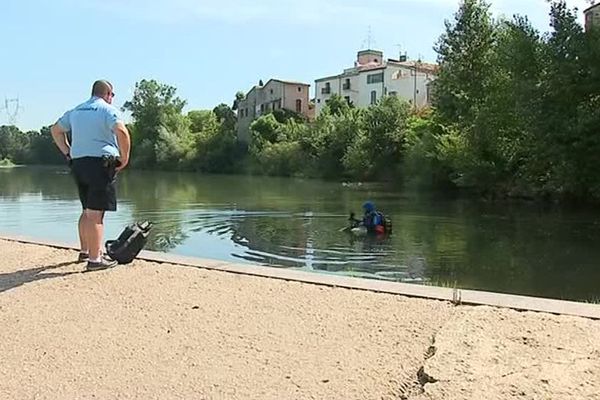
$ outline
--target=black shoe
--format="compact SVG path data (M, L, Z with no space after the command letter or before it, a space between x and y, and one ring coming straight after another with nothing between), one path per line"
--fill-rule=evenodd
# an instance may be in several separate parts
M107 258L103 257L102 257L100 261L96 262L88 261L86 269L88 271L96 271L110 268L114 267L118 264L117 261L111 260Z
M89 254L87 253L80 252L78 256L78 261L76 262L81 262L88 261L89 259Z

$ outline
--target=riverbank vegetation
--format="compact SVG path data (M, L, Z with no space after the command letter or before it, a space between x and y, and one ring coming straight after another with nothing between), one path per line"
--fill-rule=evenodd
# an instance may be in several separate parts
M263 115L252 123L250 145L237 142L235 105L220 104L212 110L193 110L185 113L186 101L178 97L174 87L152 80L137 82L133 98L122 107L132 116L131 130L133 143L132 164L134 168L180 170L216 173L248 173L350 180L381 180L439 188L468 188L489 196L574 199L589 201L600 201L600 83L600 28L585 32L578 20L579 12L568 8L563 1L554 1L551 6L549 32L541 33L524 16L495 20L484 0L464 0L452 20L446 22L445 30L436 45L440 70L434 86L434 104L430 109L416 110L396 97L385 97L367 109L355 109L338 96L333 96L316 119L310 122L291 112L277 112ZM48 130L24 133L13 127L0 127L0 159L8 158L15 163L61 163L63 158L53 150Z

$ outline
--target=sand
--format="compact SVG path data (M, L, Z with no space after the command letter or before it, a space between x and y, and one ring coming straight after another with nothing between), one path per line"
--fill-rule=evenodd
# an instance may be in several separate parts
M84 264L74 262L77 252L0 240L0 399L484 399L600 399L600 321L539 313L529 313L486 307L455 306L450 303L226 273L189 267L140 261L105 271L84 273Z

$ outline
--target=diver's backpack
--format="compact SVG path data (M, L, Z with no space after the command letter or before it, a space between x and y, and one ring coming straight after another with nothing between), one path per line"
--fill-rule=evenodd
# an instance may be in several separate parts
M392 232L392 220L381 212L377 211L377 213L380 219L382 226L383 224L385 234L391 234Z
M386 235L387 234L391 234L392 232L392 221L390 217L384 215L383 217L383 221Z
M146 244L149 233L153 223L147 221L139 223L134 223L126 227L116 240L110 240L106 242L106 253L114 260L121 264L127 264L132 262Z

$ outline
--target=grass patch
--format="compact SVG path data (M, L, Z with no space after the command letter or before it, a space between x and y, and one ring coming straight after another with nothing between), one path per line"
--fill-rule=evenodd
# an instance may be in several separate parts
M425 283L425 285L445 288L456 289L458 288L458 282L456 281L450 282L452 281L440 280L430 280Z

